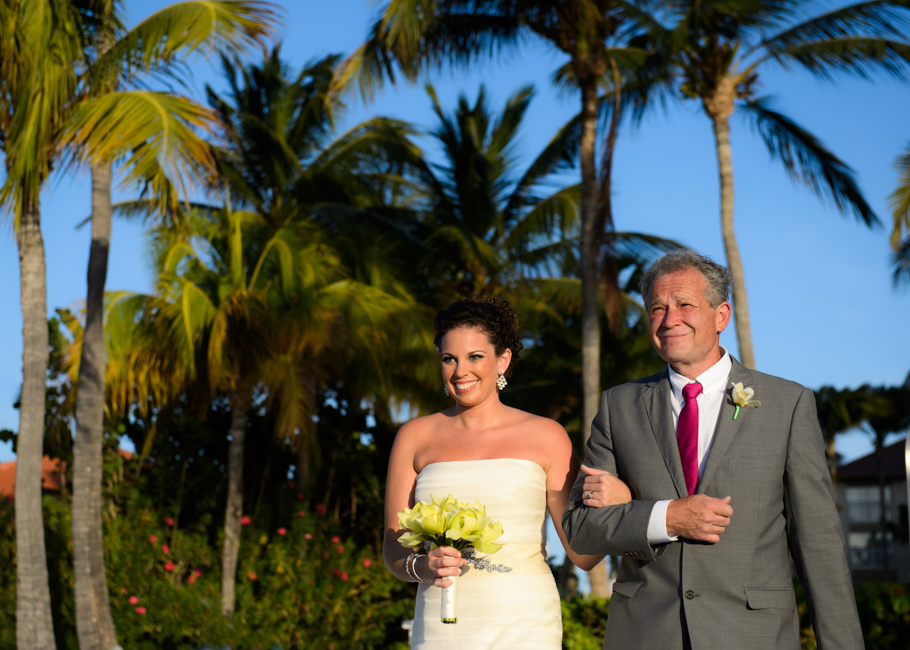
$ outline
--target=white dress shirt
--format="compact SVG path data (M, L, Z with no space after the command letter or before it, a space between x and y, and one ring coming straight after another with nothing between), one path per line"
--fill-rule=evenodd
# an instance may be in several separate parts
M718 362L701 374L694 380L690 380L669 367L669 379L672 389L670 396L674 427L677 426L679 415L685 402L682 392L683 387L690 383L700 383L704 389L696 398L699 410L698 433L698 447L697 451L699 478L701 477L715 433L732 366L731 358L725 349L721 347L722 357ZM648 533L649 544L656 545L676 541L679 537L668 535L666 527L666 515L670 499L655 503L649 520Z

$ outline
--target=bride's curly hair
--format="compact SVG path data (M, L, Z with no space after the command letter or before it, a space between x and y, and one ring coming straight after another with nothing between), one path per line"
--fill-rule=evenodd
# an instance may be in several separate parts
M475 297L454 302L438 312L434 319L434 343L438 352L442 337L450 330L461 327L475 327L484 333L494 348L497 355L503 354L509 348L512 354L509 366L504 375L509 378L520 357L520 353L524 346L521 339L517 314L508 302L490 297Z

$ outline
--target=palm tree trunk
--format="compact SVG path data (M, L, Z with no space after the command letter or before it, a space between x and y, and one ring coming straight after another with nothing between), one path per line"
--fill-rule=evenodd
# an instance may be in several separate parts
M615 246L614 223L612 209L612 167L621 115L621 79L616 61L611 56L610 61L613 83L613 107L604 148L600 173L600 195L595 228L601 267L601 280L604 293L604 303L608 329L614 336L620 336L624 326L622 298L620 290Z
M110 608L103 551L102 507L103 427L106 354L103 323L104 297L112 219L111 190L111 164L104 164L92 168L92 239L88 266L86 316L79 370L73 469L73 505L72 524L75 582L76 623L80 650L107 650L118 645Z
M599 267L596 244L599 239L596 230L596 218L598 198L598 185L595 161L596 126L597 114L597 91L596 78L582 83L582 132L580 149L582 182L582 202L581 251L582 317L581 328L583 404L582 434L585 445L590 437L590 427L598 411L600 394L600 334L598 288ZM597 597L606 597L607 582L604 561L589 572L592 594Z
M17 645L20 650L55 650L56 646L51 609L42 507L42 469L46 376L49 360L49 345L47 313L45 251L40 226L40 208L36 206L24 209L16 235L19 251L21 304L23 323L23 379L21 395L15 485L16 544L17 552Z
M581 327L583 406L582 434L585 444L590 436L590 428L599 407L600 389L599 379L600 347L600 337L598 279L596 216L598 199L598 186L595 161L597 94L596 82L592 79L582 86L582 131L580 149L582 183L580 272L582 288L582 318Z
M732 156L729 134L729 115L715 114L711 116L715 136L720 182L722 231L727 265L732 277L732 301L741 363L746 367L755 368L755 364L751 334L751 329L743 267L735 237L733 221L734 213L734 186Z
M231 395L230 403L232 416L230 434L231 438L228 457L228 477L227 502L225 516L225 534L222 555L222 611L225 617L230 618L234 610L236 574L239 552L242 510L243 506L243 470L246 423L250 400L245 395L238 391Z

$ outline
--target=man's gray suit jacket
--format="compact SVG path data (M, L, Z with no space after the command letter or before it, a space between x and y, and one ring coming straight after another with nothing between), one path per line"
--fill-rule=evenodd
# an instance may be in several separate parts
M835 505L813 393L798 384L747 369L734 359L730 380L753 388L761 406L743 407L734 420L734 405L728 388L697 492L720 498L732 496L733 518L716 545L683 539L652 548L647 535L649 518L655 501L688 496L677 445L668 371L604 391L586 450L585 465L614 473L629 486L634 500L618 507L588 508L581 502L585 475L580 472L563 517L563 526L571 546L577 553L623 555L610 607L604 642L604 649L682 649L682 626L686 624L693 649L799 649L798 618L788 551L792 555L806 594L820 650L864 647L846 557L846 544Z

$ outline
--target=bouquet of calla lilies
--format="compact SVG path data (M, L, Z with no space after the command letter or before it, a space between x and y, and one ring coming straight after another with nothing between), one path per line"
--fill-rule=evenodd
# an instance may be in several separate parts
M413 508L403 510L398 514L399 528L411 531L399 536L399 542L406 548L419 549L429 542L433 548L445 545L463 551L470 546L479 551L490 554L500 550L503 545L494 542L503 534L503 525L487 516L485 506L476 501L472 504L458 501L450 494L439 501L431 496L429 502L418 501ZM455 599L456 591L456 576L450 576L453 585L443 588L441 596L441 622L449 624L457 623Z
M431 496L429 502L417 502L413 508L402 510L398 515L400 529L408 529L412 531L402 535L399 539L400 544L406 548L417 549L423 547L426 542L430 542L433 549L438 546L447 545L461 551L472 545L476 550L489 554L500 550L503 545L494 543L503 534L503 528L500 522L492 520L486 513L485 506L476 501L472 504L458 501L450 494L439 501Z

